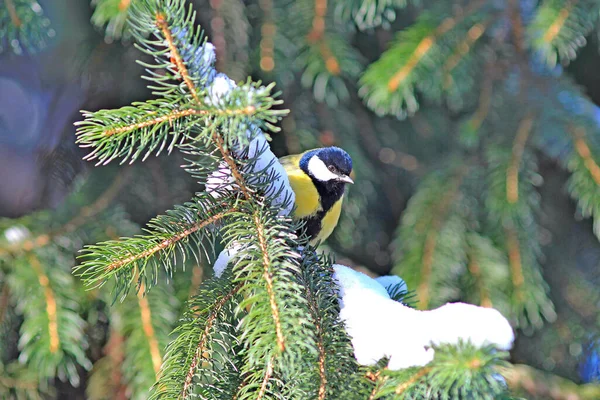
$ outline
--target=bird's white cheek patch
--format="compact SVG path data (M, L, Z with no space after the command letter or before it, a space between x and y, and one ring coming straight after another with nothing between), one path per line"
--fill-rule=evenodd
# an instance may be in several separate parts
M327 181L339 178L335 174L330 171L329 170L323 161L316 156L312 156L308 164L308 169L311 174L315 178L320 181Z

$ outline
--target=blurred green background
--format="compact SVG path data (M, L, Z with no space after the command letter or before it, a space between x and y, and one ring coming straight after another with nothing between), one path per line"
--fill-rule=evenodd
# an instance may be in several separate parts
M600 1L348 1L192 0L198 20L217 49L217 68L237 80L275 81L289 113L271 143L277 156L337 144L353 156L357 184L351 187L338 228L326 244L337 260L375 275L396 273L404 277L424 308L455 300L498 307L519 329L511 360L581 384L600 379L600 247L594 221L600 198L595 172L600 148L600 42ZM114 308L107 288L86 291L70 273L82 245L134 234L153 216L187 200L200 188L180 166L186 162L181 154L162 155L131 166L98 166L82 161L86 151L76 147L74 122L82 119L79 110L116 108L153 97L142 79L144 56L128 39L125 23L129 1L39 0L40 10L29 0L0 0L0 309L0 376L0 393L22 393L10 385L17 381L29 385L22 396L58 398L143 398L143 386L153 382L153 351L164 346L181 304L194 292L202 276L210 273L210 259L191 265L170 284L157 288L156 302L149 305L134 297ZM550 379L521 383L526 397L552 398ZM155 339L142 332L144 306L154 310ZM519 203L510 202L510 168L516 165ZM57 298L54 310L61 351L53 351L52 296ZM396 93L389 86L395 77L413 80ZM15 30L14 12L18 7L27 29ZM523 285L515 281L515 268L523 268ZM479 254L480 262L462 247L464 243Z

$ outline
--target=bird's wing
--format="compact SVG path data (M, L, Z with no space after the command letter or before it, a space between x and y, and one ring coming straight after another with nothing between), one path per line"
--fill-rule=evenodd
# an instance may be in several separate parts
M279 158L279 160L282 165L286 170L291 169L298 168L299 170L299 162L302 155L303 154L297 154L293 155L290 155Z
M302 155L291 155L278 159L286 171L291 186L295 193L296 199L295 201L296 209L293 215L297 218L304 218L313 215L321 209L319 194L310 177L299 168L299 161Z

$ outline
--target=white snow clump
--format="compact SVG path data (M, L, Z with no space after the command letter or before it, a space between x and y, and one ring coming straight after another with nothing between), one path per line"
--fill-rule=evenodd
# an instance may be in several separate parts
M25 239L30 236L30 232L25 226L19 225L15 225L10 227L4 231L4 235L7 241L12 244L23 241Z
M213 266L214 273L215 277L220 278L226 269L228 265L231 260L240 250L241 246L233 244L230 248L225 249L220 253Z
M293 209L295 198L294 192L291 188L286 172L270 148L265 136L259 128L252 126L247 132L247 137L253 137L247 148L233 148L234 154L239 157L247 150L249 159L257 158L252 165L252 170L246 172L253 172L264 171L266 177L271 176L273 179L266 190L265 195L272 198L273 207L282 207L281 215L288 215ZM208 95L205 100L208 104L221 105L227 96L237 85L226 74L218 73L208 88ZM207 192L213 192L217 189L230 189L234 180L228 167L225 163L221 163L216 171L209 176L207 183ZM252 97L252 90L247 94ZM259 184L251 180L251 184Z
M237 86L235 82L226 75L222 73L218 73L208 88L208 95L205 99L205 103L213 105L222 105L223 101L230 92Z
M292 212L295 201L295 194L291 188L287 174L285 170L272 151L265 137L262 133L258 133L250 143L248 156L252 159L256 157L253 167L253 171L265 171L264 177L268 177L271 181L265 192L266 197L271 198L271 204L275 207L280 207L279 215L288 215ZM258 184L259 182L250 181L251 184Z
M430 346L441 344L457 344L459 340L468 341L477 346L492 344L503 350L511 349L514 338L513 331L509 323L497 310L461 303L450 303L431 311L418 311L392 299L382 285L388 287L400 282L397 277L385 277L373 279L364 274L342 265L336 264L334 277L340 286L339 298L341 309L340 317L345 322L347 331L351 338L357 361L364 365L372 365L385 356L390 357L388 368L392 370L425 365L433 359L434 349Z

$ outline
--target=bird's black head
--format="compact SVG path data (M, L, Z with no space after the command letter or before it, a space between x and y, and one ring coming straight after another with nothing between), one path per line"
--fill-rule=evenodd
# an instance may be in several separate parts
M300 168L311 177L314 181L325 184L335 186L342 186L346 183L354 183L350 176L352 169L352 161L349 155L343 150L337 147L327 147L312 150L305 153L300 160Z

